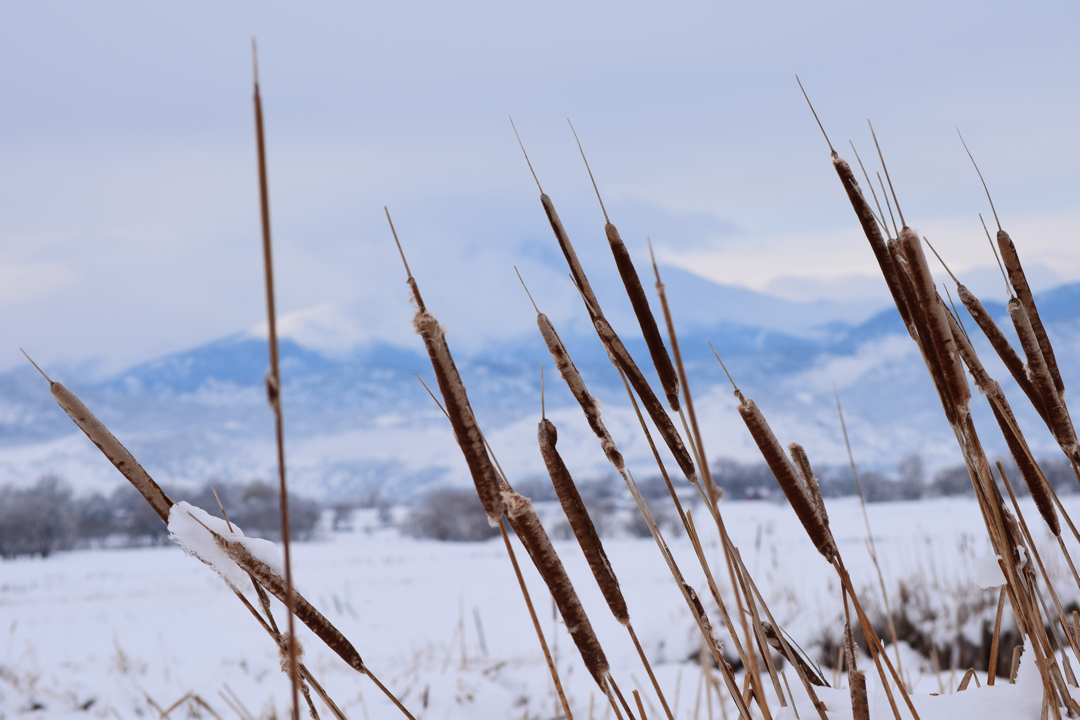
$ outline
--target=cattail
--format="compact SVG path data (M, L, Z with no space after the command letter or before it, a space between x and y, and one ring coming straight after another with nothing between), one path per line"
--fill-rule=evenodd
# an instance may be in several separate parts
M692 482L696 482L697 476L693 461L671 419L668 415L636 364L615 332L603 317L594 317L594 326L606 349L626 376L628 381L640 397L644 406L687 479Z
M170 510L174 504L131 454L74 394L60 383L52 381L47 377L53 397L78 426L143 496L164 522L168 523ZM292 594L295 615L349 665L360 672L369 673L354 646L309 602L294 590ZM284 604L288 604L289 595L284 579L261 561L253 557L241 543L229 541L215 533L215 541L233 561L252 576L255 582L268 590Z
M1032 457L1019 431L1015 420L999 386L994 382L996 395L991 396L999 402L991 401L992 409L1016 465L1027 486L1038 511L1055 537L1059 537L1061 532L1060 523L1052 496L1052 491L1045 477Z
M935 345L939 362L951 397L961 415L967 412L970 401L970 390L947 318L947 313L939 297L919 238L909 227L903 227L900 233L900 242L911 273L912 281L924 311L929 332L928 340Z
M684 446L681 437L638 367L618 336L604 318L599 303L589 283L574 249L550 198L542 189L534 173L534 179L541 193L541 201L550 224L570 268L571 275L585 302L597 333L614 363L627 376L627 380L642 400L643 404L688 480L696 483L697 477L692 458Z
M986 396L1010 451L1040 513L1055 536L1060 536L1060 524L1047 481L1028 451L1008 401L999 384L989 376L971 345L954 318L949 313L950 326L961 356L971 372L977 388Z
M869 720L870 717L866 685L865 672L857 669L856 660L856 648L849 623L845 623L845 657L848 668L849 689L852 703L853 720Z
M599 305L574 249L550 198L547 194L541 192L541 201L546 215L570 269L574 280L585 299L594 308L599 308Z
M813 502L816 512L820 521L825 527L829 527L829 521L818 481L813 471L804 448L799 443L791 443L788 447L789 452L799 473L808 498Z
M504 509L502 494L502 482L487 453L483 437L468 400L464 384L461 379L445 339L445 328L427 311L418 311L413 320L414 327L424 340L446 407L447 412L457 441L464 455L481 502L492 526L497 526Z
M563 342L547 316L538 312L537 323L541 334L564 380L581 407L591 429L600 440L604 453L611 463L621 472L625 467L623 458L602 420L599 403L589 393Z
M744 398L740 395L741 402L738 410L765 460L807 533L819 552L831 563L836 553L836 549L831 533L822 518L816 503L812 500L760 410L753 400Z
M920 302L908 261L898 240L889 240L888 246L896 268L901 287L906 298L910 299L909 307L913 324L916 329L916 341L920 346L926 363L948 421L953 427L957 426L959 419L956 406L949 394L944 372L935 347L932 342L925 310Z
M530 500L507 488L504 492L504 502L508 518L544 580L581 655L587 669L597 684L603 689L610 668L604 653L568 576L537 516Z
M173 504L171 500L131 454L76 396L61 383L52 381L46 377L50 384L50 392L54 399L75 423L125 477L142 495L163 521L167 524L170 510Z
M339 630L298 592L293 589L292 596L292 604L296 616L316 634L323 642L349 665L358 671L367 674L368 672L357 650ZM263 562L253 556L242 543L229 540L208 528L216 543L234 562L283 603L288 604L289 595L284 579Z
M991 384L996 384L986 371L972 345L953 315L948 309L943 307L959 355L971 374L977 390L984 395L990 392Z
M1014 244L1007 232L999 229L997 236L998 246L1011 284L1027 313L1028 317L1056 390L1059 395L1064 396L1065 388L1057 365L1052 346L1046 333Z
M984 334L1014 380L1024 392L1045 421L1047 417L1040 398L1027 375L1024 363L978 298L965 286L958 283L957 290L961 301Z
M832 155L833 166L839 177L882 272L891 295L909 332L914 336L914 327L909 308L902 289L897 271L872 209L865 199L849 164L833 150Z
M497 527L504 510L501 492L503 483L487 452L484 439L474 415L463 383L445 338L445 329L427 309L406 259L388 210L384 207L387 219L406 271L411 300L417 309L413 322L414 329L423 339L442 395L455 437L464 456L480 500L491 526Z
M568 120L604 216L605 224L605 232L618 270L640 326L654 365L671 408L675 413L680 409L679 394L679 381L673 365L635 268L628 252L615 225L610 222L597 185L575 129Z
M1028 362L1027 366L1028 374L1039 396L1048 418L1051 431L1062 450L1071 457L1077 456L1080 452L1070 418L1063 402L1055 387L1025 307L1020 300L1014 298L1008 302L1008 310Z
M900 314L913 339L915 338L915 330L894 262L883 238L875 215L864 196L849 164L837 154L801 82L796 75L799 86L828 145L834 168L848 197L882 271L884 278Z
M557 427L545 418L539 423L538 438L541 453L566 517L585 555L591 570L615 618L623 625L628 625L630 620L626 604L617 579L604 550L603 545L570 473L556 448L557 438Z
M679 388L679 380L653 314L639 277L628 252L615 226L609 222L605 224L605 233L627 294L639 323L654 366L672 412L680 411Z

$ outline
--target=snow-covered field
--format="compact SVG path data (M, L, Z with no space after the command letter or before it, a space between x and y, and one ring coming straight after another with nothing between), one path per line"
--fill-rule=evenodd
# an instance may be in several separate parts
M164 548L69 552L46 559L0 561L0 718L155 718L179 701L169 717L286 717L289 689L273 643L216 574L172 545ZM365 662L418 718L552 718L561 713L503 542L439 543L406 538L361 514L352 532L327 533L321 541L293 545L293 559L299 590L354 642ZM943 646L959 634L975 641L996 607L997 590L982 590L974 580L975 559L990 552L975 501L953 499L867 506L893 611L901 602L899 584L905 585L909 612L922 631ZM721 509L729 530L778 621L815 661L822 661L822 645L841 638L842 612L836 575L812 547L787 504L724 501ZM652 540L623 535L604 541L628 603L631 619L678 719L735 717L731 703L721 710L715 689L705 692L697 630ZM555 541L624 692L639 689L650 719L663 715L625 630L611 617L574 541ZM1042 692L1038 673L1026 662L1017 685L967 690L952 697L921 697L917 703L923 718L999 717L1039 717ZM605 718L612 713L553 613L550 597L522 551L518 553L576 717ZM400 717L375 687L304 631L307 665L350 719ZM868 609L881 607L877 578L867 552L865 527L856 498L828 501L835 536ZM930 661L907 649L902 655L904 676L919 695L953 691L966 669L940 656L941 675L934 674ZM1023 504L1028 522L1043 548L1064 604L1080 596L1034 510ZM670 537L671 546L687 578L705 599L709 593L687 538ZM725 594L729 586L715 531L706 532L707 512L694 512L712 566ZM846 692L823 690L830 717L851 717ZM882 693L870 689L874 717L891 716ZM1080 498L1065 497L1066 508L1080 515ZM841 678L826 666L823 674L834 687ZM811 717L810 705L799 706L800 717ZM872 663L863 664L873 687Z

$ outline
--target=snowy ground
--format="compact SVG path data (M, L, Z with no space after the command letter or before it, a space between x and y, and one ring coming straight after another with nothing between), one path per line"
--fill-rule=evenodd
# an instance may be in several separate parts
M183 699L169 717L287 717L288 687L271 641L217 575L173 546L164 548L71 552L45 559L0 561L0 718L155 717ZM299 590L352 640L368 665L419 718L552 718L557 710L551 684L502 540L460 545L407 539L363 516L354 532L328 534L323 541L294 545L293 559ZM943 500L871 505L868 509L891 602L899 603L898 584L905 583L913 612L921 612L926 633L940 639L963 633L974 639L996 603L997 591L983 591L973 579L975 560L989 549L974 500ZM839 639L841 610L835 573L813 549L788 506L763 502L723 502L722 511L729 530L779 622L815 658L824 640ZM605 541L626 597L633 623L678 719L723 717L715 692L705 696L696 629L652 541L624 536ZM574 542L555 541L625 693L639 688L650 718L661 717L659 705L624 629L612 619ZM1019 685L967 690L965 695L919 699L921 717L1039 717L1041 698L1038 676L1028 666ZM518 552L576 717L608 717L610 712L552 611L550 599L523 552ZM351 719L398 716L372 684L307 635L305 641L307 666ZM857 499L830 500L831 526L867 606L880 607L876 576L866 550L865 529ZM918 693L951 692L966 668L949 669L949 658L940 658L944 673L935 676L928 661L909 651L903 658L905 674ZM1026 519L1045 549L1063 604L1080 596L1058 551L1050 547L1037 514L1024 504ZM686 538L669 538L684 574L704 599L709 593ZM694 512L719 583L727 589L726 570L705 512ZM851 717L846 693L823 692L831 717ZM871 703L887 713L884 696L871 690ZM1064 498L1073 515L1080 515L1080 499ZM813 711L799 706L803 719Z

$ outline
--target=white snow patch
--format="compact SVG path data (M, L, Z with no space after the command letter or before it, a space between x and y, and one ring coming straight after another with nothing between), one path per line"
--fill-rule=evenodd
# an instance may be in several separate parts
M212 516L202 509L182 501L173 506L170 512L168 527L171 538L189 555L197 558L212 568L233 589L240 591L248 587L248 574L230 558L218 545L210 530L228 540L241 543L253 557L267 565L274 573L280 576L284 574L281 556L275 544L267 540L246 537L238 526Z

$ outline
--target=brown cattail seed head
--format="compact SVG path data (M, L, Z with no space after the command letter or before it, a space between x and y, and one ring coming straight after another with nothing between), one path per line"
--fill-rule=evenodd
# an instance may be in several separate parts
M587 669L601 689L610 666L569 578L534 510L530 500L511 490L505 490L504 495L505 508L515 530L545 582L580 653Z
M567 467L556 449L557 429L551 421L543 418L538 429L538 437L541 453L565 515L586 558L596 581L615 618L624 625L628 625L630 620L626 604L617 579L604 550L602 542Z
M168 524L169 513L173 503L131 454L119 441L74 394L59 382L50 382L50 392L54 399L75 423L102 452L107 458L142 495L163 521Z
M908 262L913 284L924 313L930 337L926 339L933 345L929 349L936 353L949 394L961 416L966 413L970 400L970 391L956 345L946 316L947 312L938 295L922 246L922 242L910 228L904 227L900 233L901 246Z
M497 526L503 511L502 481L488 455L482 434L479 428L467 397L466 391L446 342L444 329L430 312L417 312L413 321L415 329L423 339L432 364L455 436L465 458L480 500L492 526Z
M1055 387L1025 307L1018 299L1014 298L1008 302L1008 310L1028 361L1028 376L1034 386L1046 413L1050 429L1059 445L1066 454L1071 456L1078 452L1076 436L1068 413Z
M1054 383L1056 392L1063 397L1065 390L1056 361L1052 346L1045 330L1014 244L1007 232L999 230L997 234L998 247L1011 284L1029 316L1029 320L1043 356L1048 372Z
M748 399L737 408L755 442L804 528L820 553L831 563L835 555L835 547L831 534L822 519L815 504L802 485L793 467L784 454L783 450L755 402Z
M672 411L678 412L680 407L678 378L640 280L629 254L615 226L608 222L605 227L605 232L626 291L640 326L656 371Z
M590 395L580 374L563 343L546 315L540 312L537 318L537 323L542 336L561 375L585 414L588 424L601 443L604 453L611 463L621 472L624 468L624 461L602 420L600 403Z

